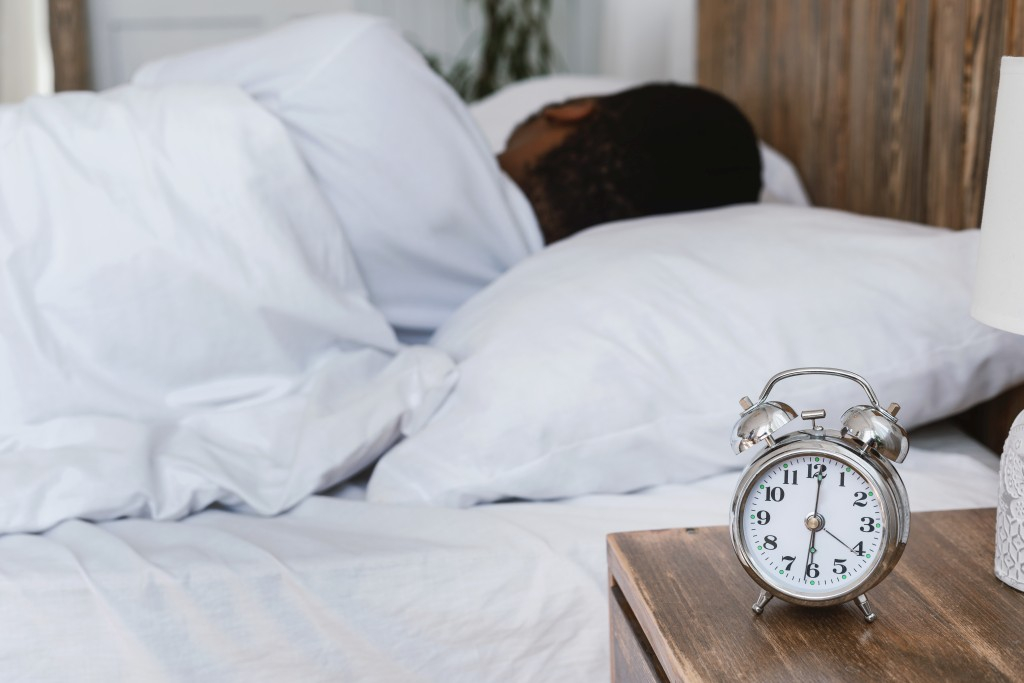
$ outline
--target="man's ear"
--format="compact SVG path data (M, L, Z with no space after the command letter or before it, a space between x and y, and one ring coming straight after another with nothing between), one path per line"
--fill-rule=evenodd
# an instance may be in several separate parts
M570 124L577 123L585 119L591 115L597 106L597 101L594 97L581 99L571 100L563 103L546 107L543 111L543 115L545 119L552 123L561 124Z

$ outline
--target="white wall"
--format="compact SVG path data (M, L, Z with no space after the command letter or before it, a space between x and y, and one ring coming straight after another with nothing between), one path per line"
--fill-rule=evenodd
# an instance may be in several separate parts
M100 89L126 82L137 67L151 59L257 33L296 16L332 11L360 11L390 16L417 47L441 57L444 64L471 55L482 24L478 3L463 0L90 0L90 26L95 86ZM553 0L550 29L555 51L555 71L578 73L603 73L632 79L671 78L688 82L695 80L695 34L696 0Z
M686 83L695 83L697 75L697 0L604 0L604 12L600 41L601 46L599 72L608 75L639 80L670 79Z
M359 11L390 16L418 48L440 56L447 65L458 58L470 55L482 23L478 5L464 0L96 0L90 0L90 18L95 86L105 88L127 81L136 68L150 59L242 37L271 27L289 19L318 12ZM595 37L600 30L600 3L584 0L555 0L550 24L559 70L593 72L599 68Z
M31 95L53 91L53 67L48 38L47 0L0 0L0 102L18 102Z

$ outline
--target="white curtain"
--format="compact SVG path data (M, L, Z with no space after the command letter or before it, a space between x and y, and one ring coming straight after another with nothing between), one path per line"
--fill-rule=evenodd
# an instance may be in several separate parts
M48 13L47 0L0 0L0 103L19 102L30 95L53 92L53 67L48 34Z

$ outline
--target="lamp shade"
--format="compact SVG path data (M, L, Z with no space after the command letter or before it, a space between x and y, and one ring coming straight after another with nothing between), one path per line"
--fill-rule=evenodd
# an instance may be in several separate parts
M1003 57L1001 67L982 221L981 242L971 315L990 326L1024 335L1024 57Z

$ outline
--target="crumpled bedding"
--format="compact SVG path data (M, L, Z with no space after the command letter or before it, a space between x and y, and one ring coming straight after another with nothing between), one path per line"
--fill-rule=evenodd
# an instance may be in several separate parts
M556 502L487 504L467 509L379 504L317 495L272 520L210 510L173 524L140 519L92 525L73 520L43 534L0 537L0 573L9 587L0 603L0 667L4 680L63 681L229 681L526 682L608 681L609 674L606 534L619 531L726 524L737 471L683 485L668 485L637 493L588 496ZM987 465L965 452L964 437L927 444L950 452L927 451L913 434L910 457L900 466L915 514L927 510L993 505L998 485L997 459L989 452ZM897 618L886 604L878 604L880 618ZM749 580L750 601L759 588ZM749 614L749 603L734 607Z
M280 123L241 91L224 85L155 88L127 87L100 94L73 93L0 108L0 533L41 530L72 517L97 520L129 516L176 519L217 502L272 515L364 468L404 432L414 431L446 396L454 380L454 365L442 352L422 347L402 347L382 314L371 305L342 230Z

